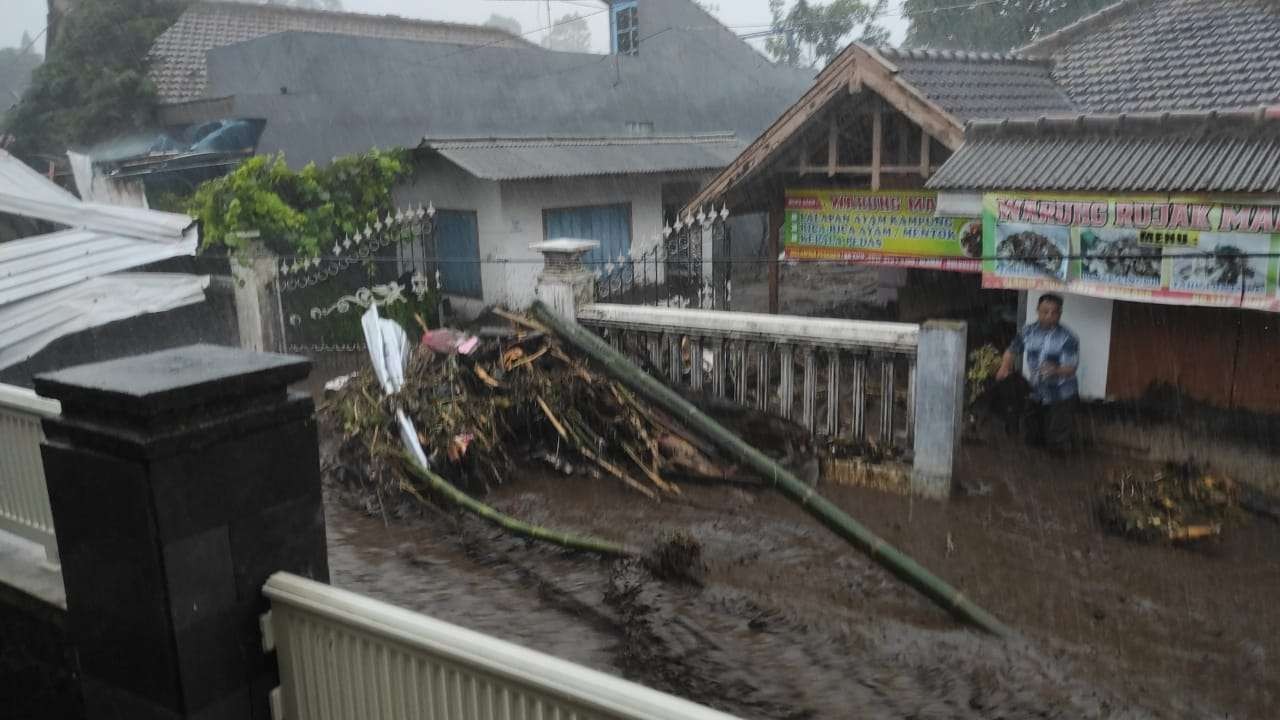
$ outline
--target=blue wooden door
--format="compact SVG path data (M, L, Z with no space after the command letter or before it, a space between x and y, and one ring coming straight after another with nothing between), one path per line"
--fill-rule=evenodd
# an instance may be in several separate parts
M601 245L586 257L586 261L597 269L610 262L616 262L620 256L628 255L631 247L631 227L630 206L626 204L546 210L544 214L544 235L547 240L566 239L584 239L598 241Z
M477 217L474 211L439 210L436 215L436 253L439 263L442 287L445 293L469 297L482 298L481 272Z

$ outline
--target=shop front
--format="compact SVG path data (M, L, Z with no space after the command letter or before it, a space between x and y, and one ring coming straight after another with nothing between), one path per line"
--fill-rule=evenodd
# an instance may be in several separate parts
M970 141L931 182L947 208L982 211L982 287L1024 293L1025 320L1033 320L1036 301L1046 291L1066 296L1064 322L1078 334L1086 354L1081 365L1082 395L1128 402L1168 392L1216 407L1264 413L1280 413L1280 365L1273 361L1280 349L1278 274L1280 270L1280 173L1265 159L1275 153L1280 120L1266 111L1232 114L1188 114L1176 119L1100 117L1034 123L973 124L968 131ZM1069 165L1047 163L1044 158L1067 141L1111 149L1094 158L1096 174L1091 175L1088 152ZM1018 145L1023 156L1009 156L1007 149Z

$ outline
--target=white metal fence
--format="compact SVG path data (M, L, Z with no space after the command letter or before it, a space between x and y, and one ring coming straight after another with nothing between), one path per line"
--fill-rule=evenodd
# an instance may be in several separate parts
M598 332L615 347L678 384L686 383L691 389L795 419L812 432L834 439L845 438L860 442L872 440L883 445L910 448L914 437L916 358L920 333L920 325L593 303L578 310L577 320Z
M37 542L45 547L46 555L51 562L57 562L58 558L54 527L40 450L43 435L41 424L42 418L59 416L61 410L59 402L37 396L33 391L0 383L0 529Z
M276 573L263 588L273 607L264 622L265 647L277 649L282 686L273 693L272 712L277 720L584 720L596 718L627 720L733 720L731 716L605 674L346 591L286 573Z

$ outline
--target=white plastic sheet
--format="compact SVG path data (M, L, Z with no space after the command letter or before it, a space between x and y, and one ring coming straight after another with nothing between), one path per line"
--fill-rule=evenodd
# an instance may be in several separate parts
M361 323L374 372L385 395L393 396L403 387L405 380L405 366L409 353L407 333L395 321L380 318L375 303L362 316ZM429 462L412 421L397 406L396 417L403 446L423 467L429 467Z

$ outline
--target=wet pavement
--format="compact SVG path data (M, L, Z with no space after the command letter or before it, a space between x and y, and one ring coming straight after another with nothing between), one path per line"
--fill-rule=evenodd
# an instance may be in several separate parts
M823 493L1021 633L1014 641L998 641L963 627L771 491L685 484L683 499L654 504L606 480L554 477L536 470L489 494L487 502L522 519L651 547L662 531L683 529L700 541L707 572L701 585L655 579L639 563L610 561L519 540L475 519L432 510L407 518L382 520L327 497L331 572L334 584L750 718L1007 718L1268 717L1270 703L1280 699L1280 675L1271 667L1278 652L1280 525L1251 519L1198 550L1136 544L1103 535L1091 510L1096 480L1122 460L1094 455L1061 462L1018 448L967 447L962 469L964 483L990 493L938 504L859 488L823 487Z

